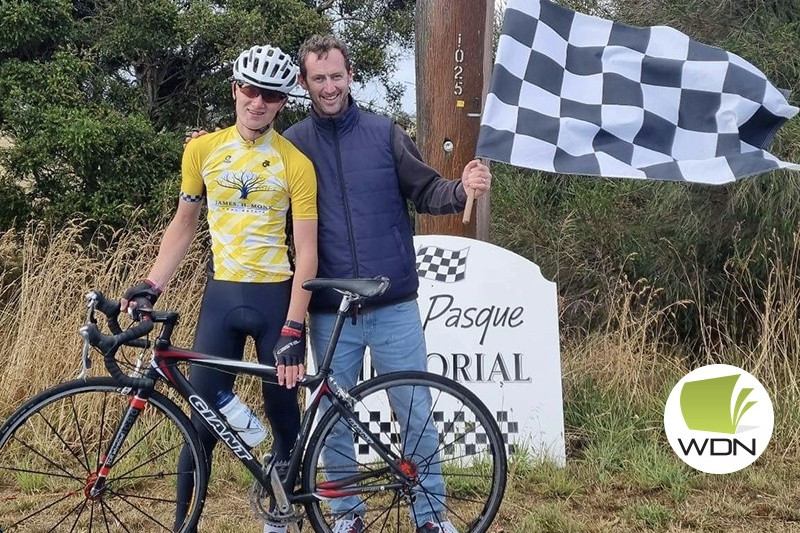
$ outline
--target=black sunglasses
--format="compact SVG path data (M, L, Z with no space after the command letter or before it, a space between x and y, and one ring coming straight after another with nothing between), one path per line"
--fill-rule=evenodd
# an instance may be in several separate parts
M277 103L285 99L287 95L281 92L252 85L240 82L235 82L240 91L247 97L253 99L257 98L260 95L263 101L269 103Z

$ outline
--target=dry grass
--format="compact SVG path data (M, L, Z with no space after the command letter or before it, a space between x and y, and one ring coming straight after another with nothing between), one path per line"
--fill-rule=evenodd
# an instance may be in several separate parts
M4 416L25 398L53 384L75 377L79 369L81 340L77 332L85 317L85 293L92 289L98 289L108 295L121 295L126 288L146 275L157 253L161 234L151 234L136 226L132 226L106 236L99 232L88 234L85 223L73 222L60 231L52 231L42 226L32 226L22 235L11 231L0 237L0 266L4 271L21 270L21 274L12 286L5 286L0 299L0 364L4 370L0 379L0 386L4 392L0 398L0 412ZM179 307L184 317L176 342L187 342L191 334L204 281L205 255L197 240L172 283L181 290L165 292L164 305ZM102 374L100 359L96 358L95 373ZM9 254L13 242L17 245L18 255Z
M669 332L665 331L668 315L676 308L689 302L663 303L662 291L648 284L645 279L632 282L621 276L615 283L609 283L609 290L596 305L602 305L612 311L601 328L578 335L573 332L564 344L564 380L566 384L578 382L577 376L592 376L610 390L624 390L629 392L631 397L651 396L654 388L660 386L672 376L683 375L685 369L671 347L663 342Z
M494 531L529 533L539 531L614 532L655 531L800 531L794 503L800 495L800 456L797 451L800 429L795 407L800 397L797 355L800 339L797 311L800 300L800 240L793 257L786 262L775 252L768 277L759 281L739 274L731 264L731 288L740 304L758 311L757 337L751 349L735 345L717 317L710 317L707 326L716 328L696 360L738 364L756 375L772 393L777 415L775 436L763 457L747 469L733 476L709 476L686 469L667 449L658 417L670 388L686 372L688 357L670 344L669 317L679 306L696 305L695 301L666 302L662 291L643 280L611 282L607 293L577 305L607 307L606 320L590 332L571 329L561 342L567 420L582 422L567 429L573 438L566 469L530 464L518 457L512 462L508 493ZM55 383L73 378L78 370L81 341L76 331L84 319L83 293L93 287L115 296L146 274L156 254L161 233L150 234L134 224L117 232L88 234L85 225L77 221L56 233L35 225L22 234L11 232L0 235L0 278L17 280L0 288L0 405L0 418L4 418L26 398ZM224 454L217 454L213 481L202 527L209 533L258 529L246 502L247 474ZM180 309L183 318L173 341L189 345L204 283L207 256L200 237L196 241L162 301L163 307ZM251 383L242 391L246 401L258 405L257 383ZM599 403L596 412L585 411L584 399ZM93 374L104 374L98 357ZM753 296L757 291L767 296L760 299ZM585 390L588 382L597 390Z

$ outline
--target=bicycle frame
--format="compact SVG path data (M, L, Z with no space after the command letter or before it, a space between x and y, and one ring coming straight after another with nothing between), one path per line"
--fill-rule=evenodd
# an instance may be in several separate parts
M156 382L165 381L190 403L191 408L219 441L223 442L269 494L276 494L271 474L258 459L253 456L249 448L216 407L201 397L178 367L178 363L186 363L244 375L250 375L277 386L277 369L272 366L223 358L176 347L171 344L170 336L177 319L175 314L175 320L166 320L154 344L152 361L144 376ZM328 399L330 407L337 410L353 431L359 435L387 463L399 480L407 481L410 477L397 465L398 455L370 433L352 409L353 400L347 391L340 387L331 376L330 366L335 348L352 302L358 299L355 295L345 294L339 309L331 337L322 360L316 373L305 377L297 384L310 392L300 431L290 456L286 477L279 482L289 504L300 504L342 494L338 489L352 482L353 478L326 483L325 489L314 494L299 494L294 490L314 421L323 399ZM134 389L127 411L120 422L105 456L90 494L95 497L100 494L117 454L155 387ZM283 513L288 512L288 507L279 504Z
M141 529L142 520L160 531L190 531L199 524L208 494L208 461L196 428L205 439L221 440L254 477L247 497L254 515L268 524L283 524L288 533L298 533L303 521L315 531L334 531L348 525L368 531L414 532L420 527L486 533L500 508L507 478L505 438L492 413L470 389L445 377L416 369L385 373L365 380L346 392L329 369L351 303L383 295L389 279L316 279L302 284L308 290L337 290L344 295L326 350L317 352L317 372L304 377L297 386L305 387L307 405L289 456L274 457L263 445L263 458L244 444L247 436L229 423L216 406L215 397L191 381L190 365L231 373L224 381L228 387L236 374L245 374L277 387L278 368L222 358L175 346L169 340L180 316L174 311L153 311L150 302L136 300L131 324L119 327L120 303L93 290L87 294L87 319L80 332L86 343L82 370L90 369L89 346L101 353L108 376L89 376L50 387L25 402L0 427L0 477L5 491L17 491L20 499L0 504L0 529L22 533L49 522L52 531L68 522L79 530L128 531ZM186 399L194 420L188 419L187 408L175 400L178 395ZM94 311L106 316L102 333ZM135 353L118 353L120 346L134 347Z

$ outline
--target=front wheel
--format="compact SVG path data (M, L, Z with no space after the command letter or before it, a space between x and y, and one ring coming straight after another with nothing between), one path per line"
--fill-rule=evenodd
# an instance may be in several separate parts
M315 495L315 500L305 506L313 530L320 533L335 531L336 520L360 518L364 533L383 531L413 533L424 523L449 521L459 533L483 533L487 531L499 508L506 485L507 467L504 441L495 419L477 396L460 384L435 374L409 371L386 374L359 384L349 392L356 401L353 410L359 420L369 428L370 435L358 435L338 412L330 408L321 417L309 441L304 463L302 484L304 493ZM392 452L395 458L392 466L379 457L369 439L378 440Z
M3 533L59 531L135 532L186 532L195 526L200 514L206 491L207 476L204 452L190 421L174 403L158 392L153 392L120 448L101 494L93 496L90 490L132 396L121 394L121 387L111 378L100 377L73 381L48 389L24 404L0 428L0 529ZM194 482L194 490L191 501L179 504L187 509L186 517L175 525L177 507L176 485L179 475ZM185 446L192 465L180 473L178 467L178 457Z

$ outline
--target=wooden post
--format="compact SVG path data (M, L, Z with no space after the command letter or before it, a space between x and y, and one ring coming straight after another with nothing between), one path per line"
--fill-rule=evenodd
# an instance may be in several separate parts
M425 161L448 179L460 179L463 168L474 157L484 96L491 76L491 48L494 0L416 0L415 39L417 115L417 143ZM475 202L476 207L469 224L463 224L461 215L438 216L416 215L416 234L445 234L488 240L490 220L489 197L488 193Z

